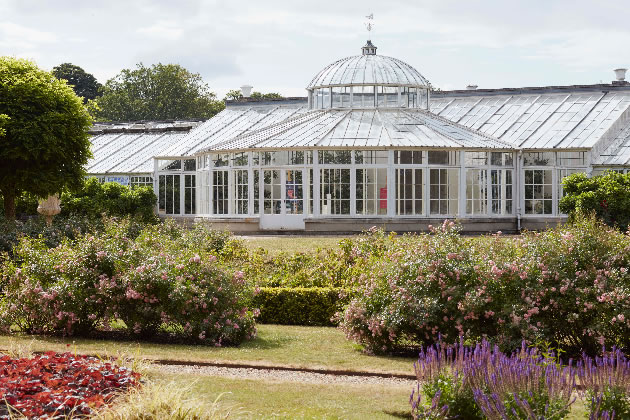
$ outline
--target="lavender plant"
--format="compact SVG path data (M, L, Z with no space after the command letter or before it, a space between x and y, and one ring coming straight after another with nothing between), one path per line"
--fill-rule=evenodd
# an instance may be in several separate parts
M570 405L575 401L576 378L575 367L570 363L566 366L561 365L553 352L543 353L534 348L527 348L524 344L520 351L509 356L501 352L496 346L492 347L486 340L472 348L465 347L461 343L457 346L446 346L438 344L420 352L419 359L415 364L416 374L418 381L418 392L413 391L411 397L412 415L416 418L424 418L428 414L443 413L448 418L482 419L562 419L568 414ZM421 404L420 389L431 401L431 405Z
M592 358L584 355L583 360L577 364L577 374L580 383L585 389L585 395L589 403L590 420L607 418L626 419L630 418L630 361L618 348L610 352L603 351L603 356Z

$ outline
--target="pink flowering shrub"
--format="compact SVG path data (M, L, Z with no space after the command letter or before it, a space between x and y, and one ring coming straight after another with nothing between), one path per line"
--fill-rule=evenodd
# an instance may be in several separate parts
M98 329L105 330L110 329L112 321L122 320L130 334L148 337L160 332L219 345L236 344L255 335L253 312L246 306L254 292L245 282L243 272L230 274L218 265L216 257L207 246L199 248L196 241L187 241L188 233L171 225L146 227L135 239L128 238L125 222L110 222L103 234L82 236L74 241L67 240L57 247L49 249L39 239L23 238L15 252L17 258L12 262L5 263L1 273L5 297L0 304L0 325L6 330L16 326L27 333L54 333L86 335Z
M456 342L459 337L471 340L489 339L506 350L517 349L523 340L531 343L548 342L559 348L576 353L583 351L594 355L604 345L630 349L630 272L630 236L611 229L593 219L581 218L574 223L541 233L528 233L519 237L505 238L498 235L482 238L468 238L460 236L456 225L448 221L428 234L401 237L378 258L372 258L364 275L356 279L356 294L340 317L341 327L349 338L364 345L372 352L390 351L400 346L435 343L441 337L444 342Z

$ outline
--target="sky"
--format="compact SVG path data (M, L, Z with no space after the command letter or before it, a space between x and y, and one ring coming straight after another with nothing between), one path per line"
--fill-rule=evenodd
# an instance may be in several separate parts
M368 36L378 48L379 54L398 58L413 66L436 86L444 90L462 89L470 83L486 88L608 83L614 79L613 68L630 67L630 5L627 1L595 0L386 0L106 0L0 0L0 54L31 59L46 70L66 61L80 66L104 83L125 68L133 68L137 64L176 63L201 76L221 99L228 91L249 83L256 91L281 93L286 96L305 96L305 87L322 68L339 59L359 53ZM369 35L365 27L366 17L373 13L374 30Z

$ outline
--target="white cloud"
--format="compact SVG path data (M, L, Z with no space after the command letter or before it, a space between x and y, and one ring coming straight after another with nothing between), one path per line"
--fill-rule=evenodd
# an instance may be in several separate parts
M180 39L184 33L184 29L179 26L173 22L169 21L161 20L150 26L144 27L137 29L137 32L152 38L174 41Z
M2 47L14 51L34 49L42 44L48 44L57 42L57 37L54 33L35 29L11 22L0 22L0 47Z

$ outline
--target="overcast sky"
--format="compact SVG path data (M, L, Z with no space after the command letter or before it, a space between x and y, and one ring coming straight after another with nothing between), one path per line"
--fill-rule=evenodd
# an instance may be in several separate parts
M330 63L344 57L358 54L367 37L364 25L366 15L373 13L375 26L371 38L380 54L396 57L415 67L436 86L445 89L458 89L474 82L481 88L607 83L614 79L613 68L630 67L630 3L626 0L536 0L520 1L498 0L378 0L219 0L0 0L0 54L29 58L47 70L65 61L79 65L103 82L137 63L179 63L190 71L200 73L213 90L222 98L227 91L245 84L252 84L256 90L303 97L304 88L317 72Z

